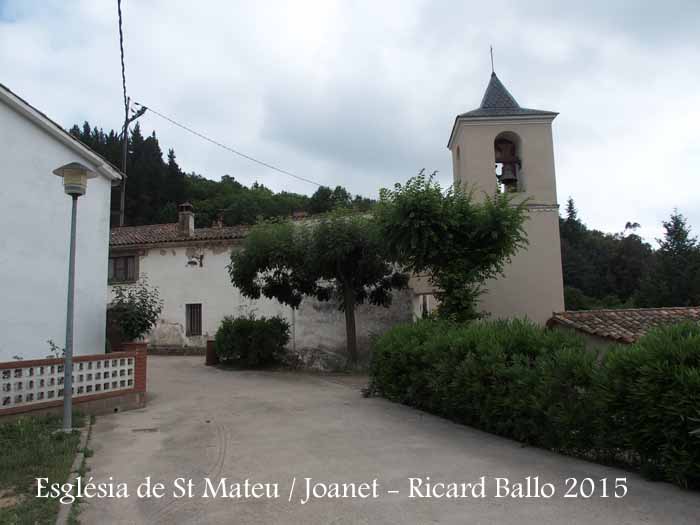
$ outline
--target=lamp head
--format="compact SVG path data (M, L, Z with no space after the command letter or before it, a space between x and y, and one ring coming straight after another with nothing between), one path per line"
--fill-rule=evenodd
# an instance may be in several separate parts
M65 193L72 196L81 196L86 193L87 183L87 179L96 177L95 172L82 164L76 162L72 162L53 170L53 174L63 178L64 188Z

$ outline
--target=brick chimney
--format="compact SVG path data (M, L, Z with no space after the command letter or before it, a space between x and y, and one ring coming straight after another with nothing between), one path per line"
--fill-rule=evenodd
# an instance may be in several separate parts
M194 218L193 207L189 202L185 202L179 206L179 215L178 219L179 227L180 232L189 237L194 236Z
M215 219L213 220L212 224L212 228L223 228L224 224L224 213L222 212L218 212Z

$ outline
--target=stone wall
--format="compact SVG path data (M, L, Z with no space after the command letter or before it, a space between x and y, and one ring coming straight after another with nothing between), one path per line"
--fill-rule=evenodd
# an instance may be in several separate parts
M344 365L346 357L346 340L345 315L336 302L321 302L314 299L305 299L294 316L292 344L304 367L321 370L338 368ZM393 293L392 305L387 308L369 305L360 305L356 311L356 332L361 365L368 362L371 338L382 334L396 324L413 321L412 293L409 289Z

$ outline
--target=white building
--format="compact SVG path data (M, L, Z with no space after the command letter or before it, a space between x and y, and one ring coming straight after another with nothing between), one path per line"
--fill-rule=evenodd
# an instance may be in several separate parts
M3 231L0 241L0 287L3 299L0 309L0 362L13 360L15 355L23 359L44 358L52 354L46 341L51 340L63 348L65 340L66 306L71 206L71 198L64 193L61 178L52 174L53 170L71 162L79 162L94 171L97 176L89 181L86 195L80 197L78 204L74 344L74 354L93 354L103 352L105 347L105 312L109 225L110 193L112 183L120 181L120 173L105 160L70 135L54 122L4 86L0 85L0 162L2 177L0 188L0 221Z
M224 316L243 316L252 313L257 317L279 315L287 320L291 327L291 346L299 352L307 365L312 367L328 359L328 355L337 354L339 363L345 356L345 320L336 303L305 298L297 311L274 300L265 299L253 300L244 297L231 283L227 268L232 250L237 249L249 228L245 226L223 226L220 222L208 228L194 228L194 212L188 203L180 207L178 223L116 228L111 231L109 273L110 285L135 283L139 278L147 278L149 284L158 288L164 307L160 320L148 337L149 348L167 351L205 348L207 339L213 339ZM412 320L409 292L394 292L394 302L390 308L362 305L356 311L358 346L361 352L368 348L371 335L383 332L395 323Z

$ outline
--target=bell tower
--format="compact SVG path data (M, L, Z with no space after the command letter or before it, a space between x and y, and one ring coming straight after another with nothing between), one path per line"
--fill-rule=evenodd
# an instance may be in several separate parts
M521 107L493 72L479 107L456 117L448 145L452 155L454 182L474 191L474 198L481 199L498 191L508 192L515 203L527 200L528 216L524 226L529 244L518 252L506 267L504 276L486 283L486 293L481 297L480 308L495 318L524 317L543 325L556 312L564 310L563 287L552 131L552 123L558 113Z

